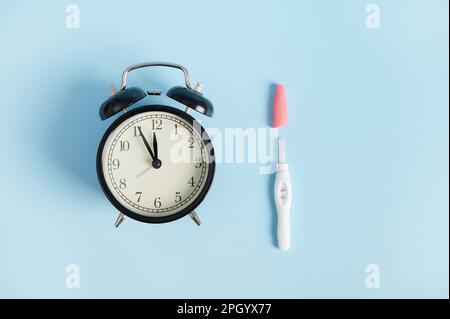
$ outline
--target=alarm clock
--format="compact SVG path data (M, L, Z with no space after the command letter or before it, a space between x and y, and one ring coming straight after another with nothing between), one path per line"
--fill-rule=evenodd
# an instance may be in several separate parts
M126 216L141 222L152 223L162 223L174 221L189 214L198 226L201 222L195 210L204 199L212 183L215 171L214 150L212 143L205 129L188 113L191 109L209 117L213 116L213 105L201 92L201 85L191 86L188 70L181 65L163 62L154 62L134 65L126 68L122 74L120 91L117 91L112 85L112 95L101 106L99 112L102 121L119 113L123 113L109 126L99 144L96 163L98 177L102 190L110 202L120 212L115 224L116 228L122 223ZM151 100L149 96L162 95L162 90L146 90L136 87L127 87L127 76L133 70L154 66L175 68L181 70L184 75L184 86L176 86L167 91L167 96L184 105L185 110L162 104L147 104L130 109L138 102L145 98Z

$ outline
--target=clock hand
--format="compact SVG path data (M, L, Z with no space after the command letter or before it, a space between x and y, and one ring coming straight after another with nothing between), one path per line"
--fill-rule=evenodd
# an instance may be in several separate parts
M150 155L152 159L153 160L157 159L156 158L150 147L150 146L141 129L142 128L138 126L139 132L140 132L140 136L142 137L144 144Z
M152 169L153 169L153 166L149 166L149 167L139 173L135 176L135 178L139 178L146 174L148 172Z
M155 132L153 132L153 146L154 154L157 160L158 158L159 160L158 155L158 146Z
M151 149L149 144L143 133L141 128L139 127L138 127L140 134L143 140L144 144L150 155L152 159L152 166L157 169L161 167L162 163L155 155Z

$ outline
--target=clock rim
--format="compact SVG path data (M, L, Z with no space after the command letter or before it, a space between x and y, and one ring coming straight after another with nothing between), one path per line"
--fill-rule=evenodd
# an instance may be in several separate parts
M159 104L153 105L144 105L127 112L118 117L108 128L101 139L97 152L96 163L97 176L103 192L114 207L126 216L141 222L150 223L165 223L174 221L187 215L196 209L206 196L212 183L215 173L215 169L214 148L210 138L203 126L199 124L201 132L198 132L198 126L192 124L195 122L199 123L189 114L179 109L170 106ZM207 147L210 143L210 151L206 153L209 158L209 165L208 174L204 186L194 201L185 208L176 213L171 215L158 217L144 216L136 213L123 206L114 196L112 192L107 185L104 172L103 173L102 156L104 147L108 138L117 127L129 118L140 113L148 112L150 111L161 111L170 113L179 116L191 124L193 128L200 134L202 140Z

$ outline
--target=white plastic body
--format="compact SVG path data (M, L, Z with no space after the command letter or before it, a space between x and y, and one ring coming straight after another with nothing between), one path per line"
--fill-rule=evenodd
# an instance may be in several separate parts
M278 246L280 250L285 251L289 250L290 246L291 231L290 226L290 217L291 199L292 193L289 172L288 164L284 163L279 163L276 170L276 175L274 189L274 195L277 213L277 232Z

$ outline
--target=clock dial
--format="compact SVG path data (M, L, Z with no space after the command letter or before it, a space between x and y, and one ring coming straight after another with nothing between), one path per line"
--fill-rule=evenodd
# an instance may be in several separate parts
M114 202L126 210L144 217L161 217L170 216L181 212L194 204L198 198L204 196L211 182L212 174L209 154L208 139L204 140L187 115L179 114L182 112L164 111L162 107L156 110L144 111L128 116L104 137L105 141L101 153L101 174L110 197L114 197Z

